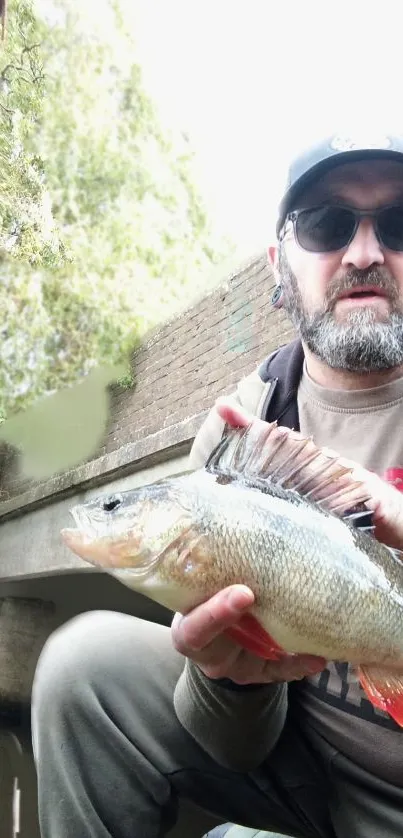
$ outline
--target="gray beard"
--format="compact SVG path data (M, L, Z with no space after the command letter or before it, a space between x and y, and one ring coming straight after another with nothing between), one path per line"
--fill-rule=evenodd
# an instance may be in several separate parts
M373 268L367 271L350 271L343 279L330 283L323 309L311 314L306 312L297 280L289 265L282 247L279 256L279 266L284 294L284 307L294 326L311 352L332 368L347 370L351 372L368 372L392 369L403 364L403 313L399 304L399 293L395 282L379 268ZM356 287L365 283L369 283L382 289L387 293L391 302L391 313L387 321L378 321L373 307L360 307L350 312L343 323L337 322L334 316L333 309L334 302L342 291Z

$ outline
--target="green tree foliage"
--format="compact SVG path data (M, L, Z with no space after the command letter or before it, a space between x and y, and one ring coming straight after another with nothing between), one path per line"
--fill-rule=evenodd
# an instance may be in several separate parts
M117 364L149 327L174 313L178 306L188 303L199 285L211 276L213 267L227 251L227 245L215 240L193 178L191 150L185 136L172 136L160 123L154 105L143 86L141 70L135 59L135 45L118 2L103 5L109 26L98 27L93 1L9 0L7 38L0 54L0 146L2 185L0 192L0 301L2 316L0 327L0 411L6 416L86 374L98 363Z

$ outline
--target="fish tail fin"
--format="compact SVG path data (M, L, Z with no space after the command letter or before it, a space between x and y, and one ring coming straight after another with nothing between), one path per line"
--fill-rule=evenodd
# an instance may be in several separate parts
M370 702L376 707L389 714L400 727L403 727L403 673L391 672L381 667L376 667L358 666L357 671L360 682Z

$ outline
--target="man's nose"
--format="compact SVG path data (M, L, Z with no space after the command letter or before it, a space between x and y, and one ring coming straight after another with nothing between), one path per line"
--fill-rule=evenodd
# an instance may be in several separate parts
M373 222L369 217L361 220L355 235L345 252L342 261L343 266L349 267L353 266L360 270L364 270L374 264L384 264L384 255L382 249L375 232Z

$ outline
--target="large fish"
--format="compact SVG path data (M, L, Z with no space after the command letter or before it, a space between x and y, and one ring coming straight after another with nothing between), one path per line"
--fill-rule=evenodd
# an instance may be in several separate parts
M371 703L389 713L403 728L403 564L397 552L375 540L367 507L368 491L348 464L328 450L317 448L312 440L274 423L252 423L247 429L227 429L204 468L121 494L106 496L71 509L77 528L62 530L63 541L81 558L108 571L126 585L169 608L184 613L230 584L241 583L251 588L256 598L250 612L228 633L244 647L268 659L278 660L284 654L306 653L352 664Z

